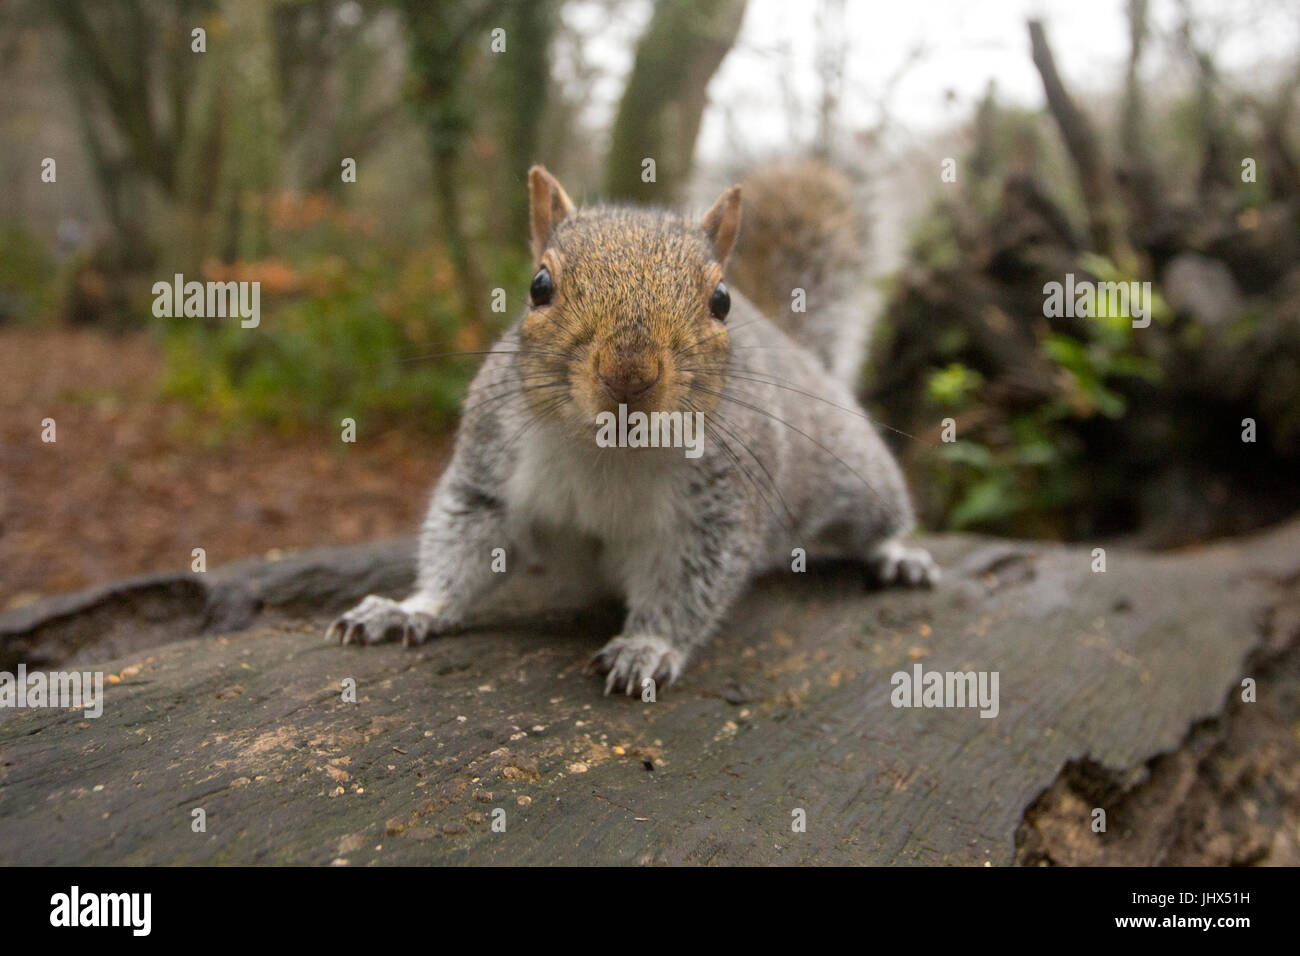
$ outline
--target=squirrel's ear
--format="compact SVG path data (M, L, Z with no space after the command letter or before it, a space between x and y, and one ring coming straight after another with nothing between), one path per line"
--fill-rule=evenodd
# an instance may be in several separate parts
M701 224L703 231L710 242L720 264L724 264L737 238L741 217L741 187L735 184L723 193L704 217Z
M575 207L559 182L542 165L533 165L529 171L530 216L532 249L535 263L540 260L554 230L559 223L575 212Z

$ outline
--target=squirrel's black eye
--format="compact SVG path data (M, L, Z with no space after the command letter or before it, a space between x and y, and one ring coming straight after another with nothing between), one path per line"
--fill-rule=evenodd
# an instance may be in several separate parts
M715 289L710 300L710 311L713 316L721 320L727 316L730 308L730 296L725 284L720 282Z
M548 268L543 266L534 276L530 286L530 295L533 306L542 306L550 303L553 297L553 285L551 275Z

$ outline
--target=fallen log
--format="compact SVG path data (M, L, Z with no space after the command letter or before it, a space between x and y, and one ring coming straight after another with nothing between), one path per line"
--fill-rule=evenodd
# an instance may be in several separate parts
M102 718L57 709L0 710L0 864L765 863L920 864L1296 862L1300 744L1290 729L1300 716L1300 520L1256 536L1160 555L1109 547L1102 573L1091 549L954 536L927 541L947 573L936 591L869 590L856 566L815 567L758 581L676 687L659 690L656 701L604 696L584 662L618 626L616 612L565 610L546 580L526 582L552 598L544 623L522 624L535 612L511 598L512 623L412 647L333 647L321 638L330 616L372 587L399 592L411 578L409 544L326 550L193 575L153 576L0 615L0 653L30 666L91 668L109 673ZM909 678L922 671L998 674L997 717L970 707L894 707L897 672ZM1242 702L1242 678L1255 679L1256 703ZM1096 808L1106 810L1107 831L1093 832Z

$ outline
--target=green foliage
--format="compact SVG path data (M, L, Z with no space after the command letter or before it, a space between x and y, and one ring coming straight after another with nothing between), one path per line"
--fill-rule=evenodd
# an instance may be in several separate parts
M946 525L956 529L989 529L1018 525L1025 529L1038 525L1045 516L1071 504L1081 489L1074 465L1081 446L1078 441L1049 414L1037 411L1014 416L1004 427L984 431L980 438L940 445L934 477L950 504Z
M946 527L1000 532L1062 534L1065 529L1055 526L1100 490L1083 477L1089 473L1085 433L1097 418L1121 423L1130 410L1127 394L1134 382L1158 383L1161 376L1159 365L1137 351L1130 314L1111 315L1103 305L1097 317L1083 321L1084 337L1076 337L1045 324L1033 323L1036 347L1054 387L1053 394L1028 406L999 406L998 399L989 393L985 375L960 360L967 338L955 327L936 328L932 355L954 358L941 368L931 368L925 382L925 396L934 417L949 416L967 422L960 428L961 440L940 444L922 460L926 488ZM1079 265L1090 280L1124 282L1133 280L1104 258L1086 254ZM1153 286L1152 321L1167 322L1168 310Z
M38 320L53 304L56 282L57 267L47 248L37 237L19 225L2 225L0 229L0 317L29 321Z
M185 399L232 426L261 421L288 430L304 427L337 428L345 416L367 424L393 424L435 430L451 427L467 383L481 362L481 355L467 354L487 348L511 314L496 314L493 328L466 326L450 266L441 247L377 246L368 241L345 243L347 249L358 249L351 260L332 250L328 226L317 226L278 246L296 250L303 264L251 263L240 277L273 276L271 293L263 280L260 326L244 329L237 320L163 319L168 393ZM507 289L507 302L518 303L510 294L528 273L520 252L495 257L493 285Z
M952 363L943 369L933 372L928 381L928 389L929 397L938 404L946 406L959 406L965 404L973 393L979 388L983 381L983 376L959 363Z

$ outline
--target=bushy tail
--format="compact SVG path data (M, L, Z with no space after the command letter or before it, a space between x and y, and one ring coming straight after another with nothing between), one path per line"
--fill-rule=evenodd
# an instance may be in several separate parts
M728 264L728 280L791 337L814 353L836 379L854 386L864 355L870 320L862 296L866 230L851 184L844 176L820 161L803 160L772 164L759 169L742 182L743 207L739 237Z

